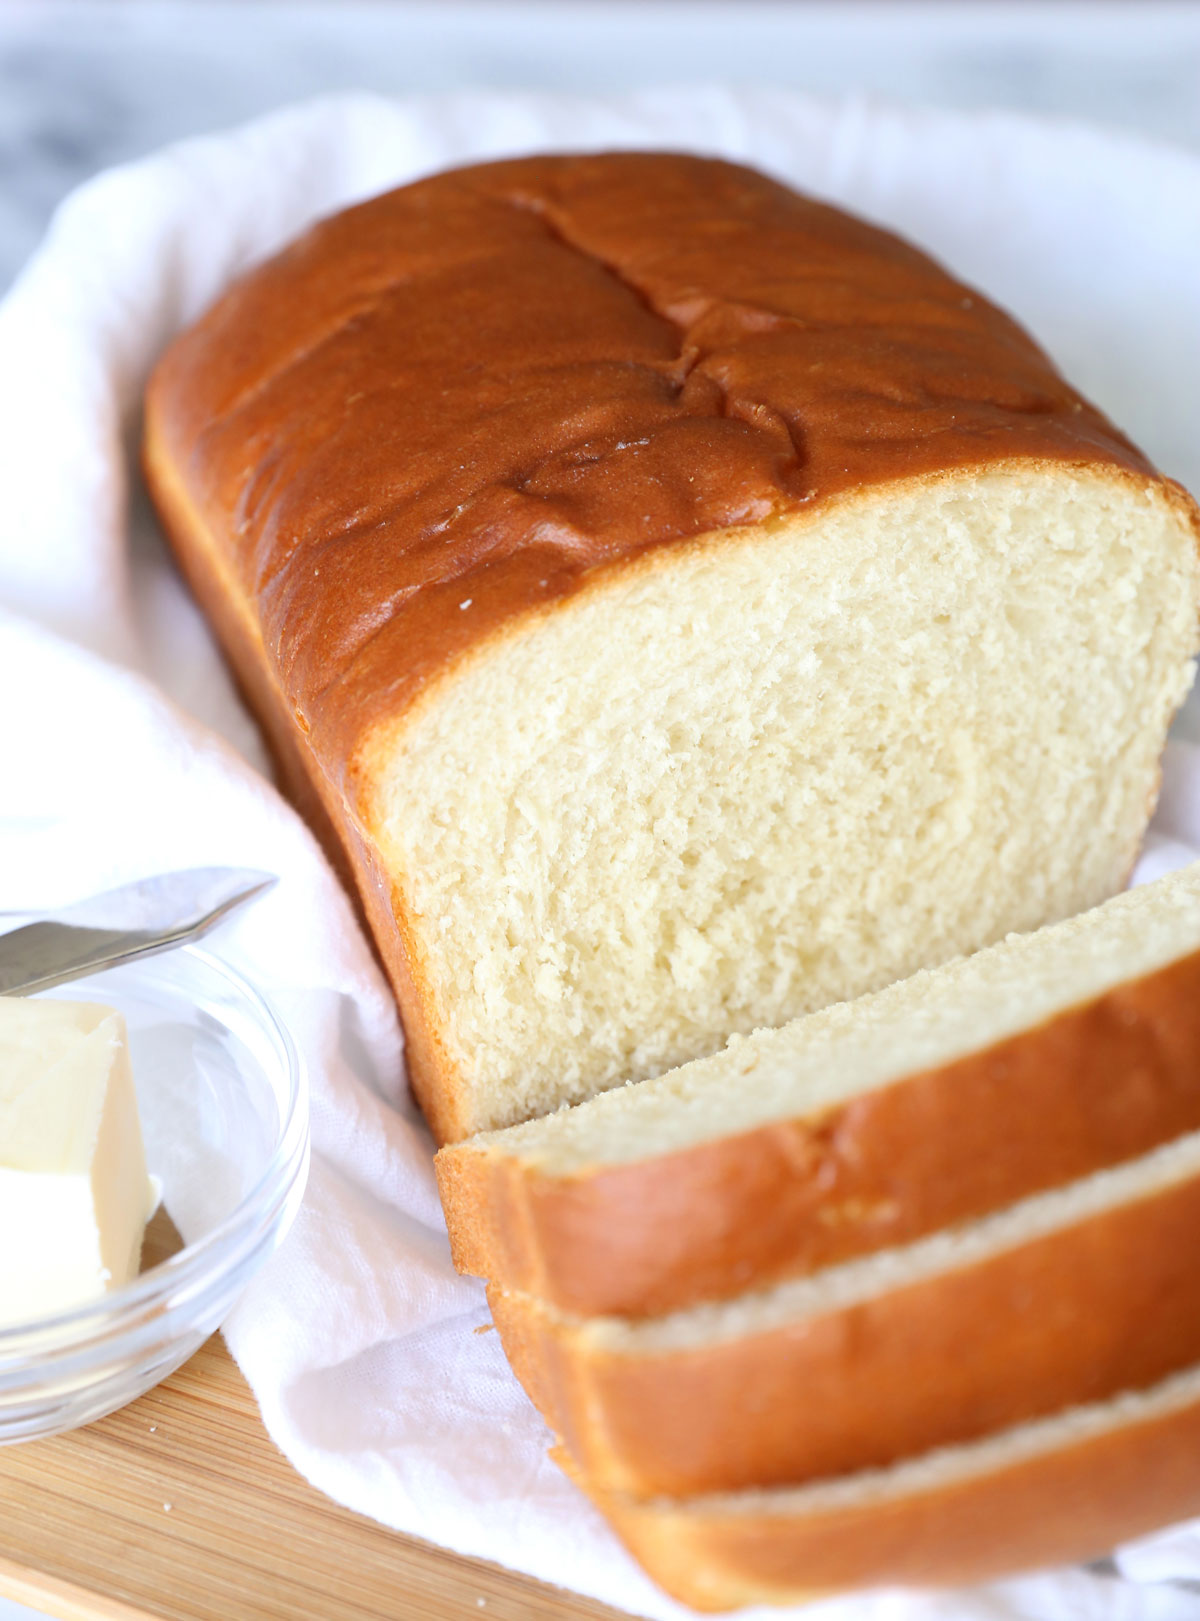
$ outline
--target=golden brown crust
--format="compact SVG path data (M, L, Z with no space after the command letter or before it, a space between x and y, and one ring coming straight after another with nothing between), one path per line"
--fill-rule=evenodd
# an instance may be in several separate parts
M265 652L253 612L221 552L193 510L162 447L153 420L148 425L143 459L145 475L185 577L212 625L251 708L262 725L284 785L361 906L404 1015L407 1070L415 1092L436 1139L448 1142L470 1128L460 1113L462 1092L455 1082L455 1071L432 1020L432 999L424 995L411 964L417 958L403 923L404 911L343 793L331 781L303 728L298 725Z
M1200 1358L1200 1180L1200 1176L984 1259L779 1328L684 1349L631 1354L595 1344L581 1321L565 1318L526 1296L489 1287L489 1300L509 1361L536 1405L597 1489L674 1496L801 1482L889 1464L911 1454L970 1440L1068 1406L1147 1386Z
M696 1609L714 1611L758 1603L798 1603L828 1592L877 1586L964 1587L1025 1571L1079 1562L1106 1554L1119 1544L1200 1512L1200 1400L1185 1406L981 1472L971 1478L878 1501L818 1511L723 1513L684 1503L647 1505L595 1490L566 1457L559 1461L592 1496L636 1558L664 1589Z
M1199 952L975 1054L864 1094L818 1116L783 1121L653 1158L556 1176L495 1146L464 1144L443 1150L435 1161L456 1267L582 1315L650 1316L733 1295L921 1237L1136 1156L1200 1126L1200 957Z
M694 536L811 508L841 491L999 461L1069 462L1154 476L1139 452L1069 387L1014 322L903 241L735 165L679 155L616 154L509 161L436 176L338 215L235 285L164 357L149 388L148 419L204 526L221 546L261 624L266 655L334 783L345 788L357 746L374 721L399 713L440 669L514 616L574 593L597 568Z

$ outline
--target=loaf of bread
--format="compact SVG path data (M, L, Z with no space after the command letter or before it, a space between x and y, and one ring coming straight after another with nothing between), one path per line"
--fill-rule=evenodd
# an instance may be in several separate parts
M736 165L685 156L623 154L510 161L433 177L334 217L236 284L162 360L148 392L145 462L151 489L187 576L214 622L297 796L351 871L400 1002L414 1086L441 1141L523 1120L721 1049L728 1036L795 1017L1099 902L1122 887L1153 804L1164 732L1190 681L1199 584L1196 507L1075 392L1015 322L905 242Z
M698 1610L720 1610L758 1603L797 1603L833 1591L878 1585L965 1586L1020 1571L1090 1559L1129 1539L1195 1513L1200 1502L1200 1368L1191 1368L1147 1390L1057 1415L980 1441L907 1460L889 1469L798 1488L753 1491L681 1501L644 1502L587 1487L634 1555L667 1591Z
M1199 863L1061 923L1004 942L864 997L734 1041L722 1053L534 1121L443 1148L435 1161L457 1267L576 1314L644 1317L726 1297L911 1241L1148 1152L1200 1126L1200 868Z

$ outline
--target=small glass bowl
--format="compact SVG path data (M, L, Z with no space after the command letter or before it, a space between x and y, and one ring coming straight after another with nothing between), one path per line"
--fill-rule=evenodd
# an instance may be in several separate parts
M248 1282L281 1242L299 1207L307 1175L309 1153L307 1088L301 1061L286 1030L261 995L235 971L203 950L187 947L75 981L42 994L64 1000L100 1002L117 1008L126 1018L149 1171L164 1183L174 1221L189 1241L121 1289L60 1315L0 1330L0 1444L50 1435L94 1421L137 1397L182 1364L222 1322Z

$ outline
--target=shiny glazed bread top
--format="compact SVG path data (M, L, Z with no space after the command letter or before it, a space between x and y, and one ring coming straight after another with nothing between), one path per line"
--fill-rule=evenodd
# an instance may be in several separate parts
M947 469L1027 458L1151 471L1125 438L1063 382L1041 351L1009 318L903 241L737 165L692 156L628 154L514 160L438 175L335 216L237 283L166 355L151 385L151 428L205 530L216 538L256 610L267 656L296 717L335 780L343 778L368 727L409 704L431 678L513 616L575 592L591 571L690 536L794 513L847 489Z

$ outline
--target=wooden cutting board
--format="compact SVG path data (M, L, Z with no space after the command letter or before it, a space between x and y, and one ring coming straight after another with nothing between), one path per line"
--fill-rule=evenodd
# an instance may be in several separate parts
M295 1472L265 1434L252 1395L218 1337L214 1337L178 1372L131 1406L83 1430L49 1440L0 1448L0 1593L70 1621L430 1621L461 1617L485 1621L619 1621L617 1612L488 1564L464 1558L387 1530L326 1500Z

